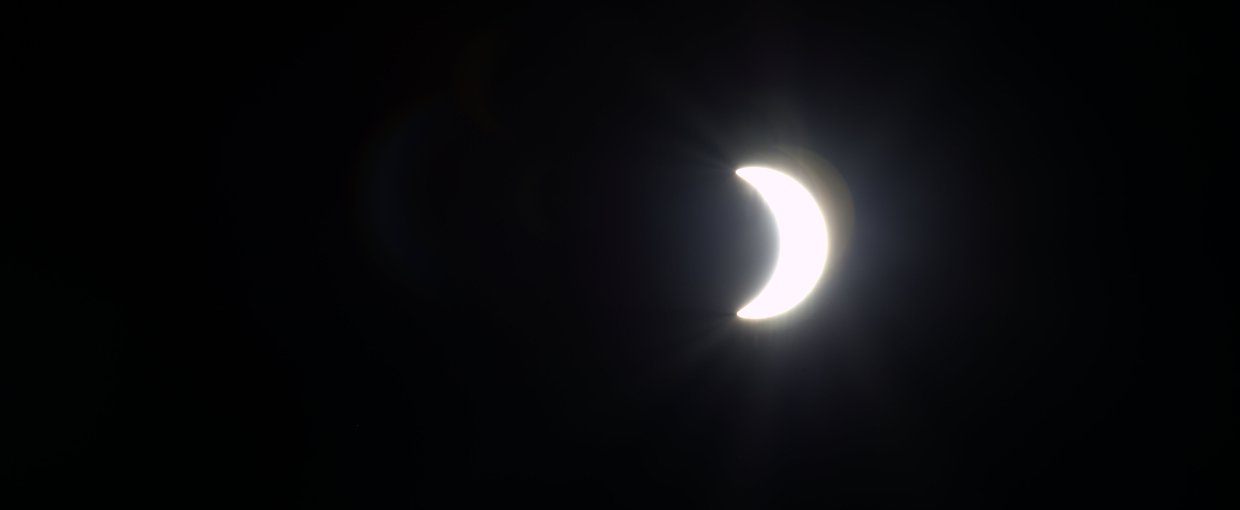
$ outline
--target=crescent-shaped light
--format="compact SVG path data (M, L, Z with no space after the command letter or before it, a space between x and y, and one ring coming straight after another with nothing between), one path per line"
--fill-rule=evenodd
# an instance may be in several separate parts
M799 304L813 289L825 269L828 250L828 235L826 221L811 193L799 182L784 173L766 167L745 167L737 170L736 174L753 186L765 202L775 219L779 238L779 251L774 271L762 291L736 314L745 319L764 319L784 313Z

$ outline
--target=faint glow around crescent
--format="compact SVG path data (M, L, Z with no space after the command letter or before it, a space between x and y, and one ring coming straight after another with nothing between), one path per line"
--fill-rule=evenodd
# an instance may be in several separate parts
M762 197L775 219L779 240L778 259L774 270L763 290L736 314L743 319L764 319L784 313L794 307L810 294L825 269L828 250L828 237L827 226L820 208L809 191L795 179L781 172L766 167L745 167L737 170L736 174L748 182Z

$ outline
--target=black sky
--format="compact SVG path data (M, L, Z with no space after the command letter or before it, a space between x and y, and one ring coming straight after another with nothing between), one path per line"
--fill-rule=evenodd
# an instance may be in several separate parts
M777 6L758 2L738 7L419 8L363 13L273 11L50 13L12 31L15 124L6 279L14 303L5 336L7 421L4 497L47 505L121 503L143 507L384 508L530 504L579 507L936 507L1156 503L1206 507L1235 497L1234 300L1225 248L1232 232L1224 196L1223 71L1233 63L1219 15L1166 5L1099 8ZM733 316L761 285L774 258L773 228L760 199L732 174L736 167L783 147L808 151L835 167L852 199L852 237L814 296L786 320L760 326Z

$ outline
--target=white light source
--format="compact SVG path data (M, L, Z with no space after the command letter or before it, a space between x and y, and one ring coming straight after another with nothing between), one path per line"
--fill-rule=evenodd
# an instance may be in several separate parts
M811 193L793 178L781 172L766 167L743 167L735 173L753 186L761 196L774 217L779 235L779 251L775 269L763 290L736 314L745 319L764 319L784 313L797 305L812 291L825 269L828 250L828 235L826 221Z

